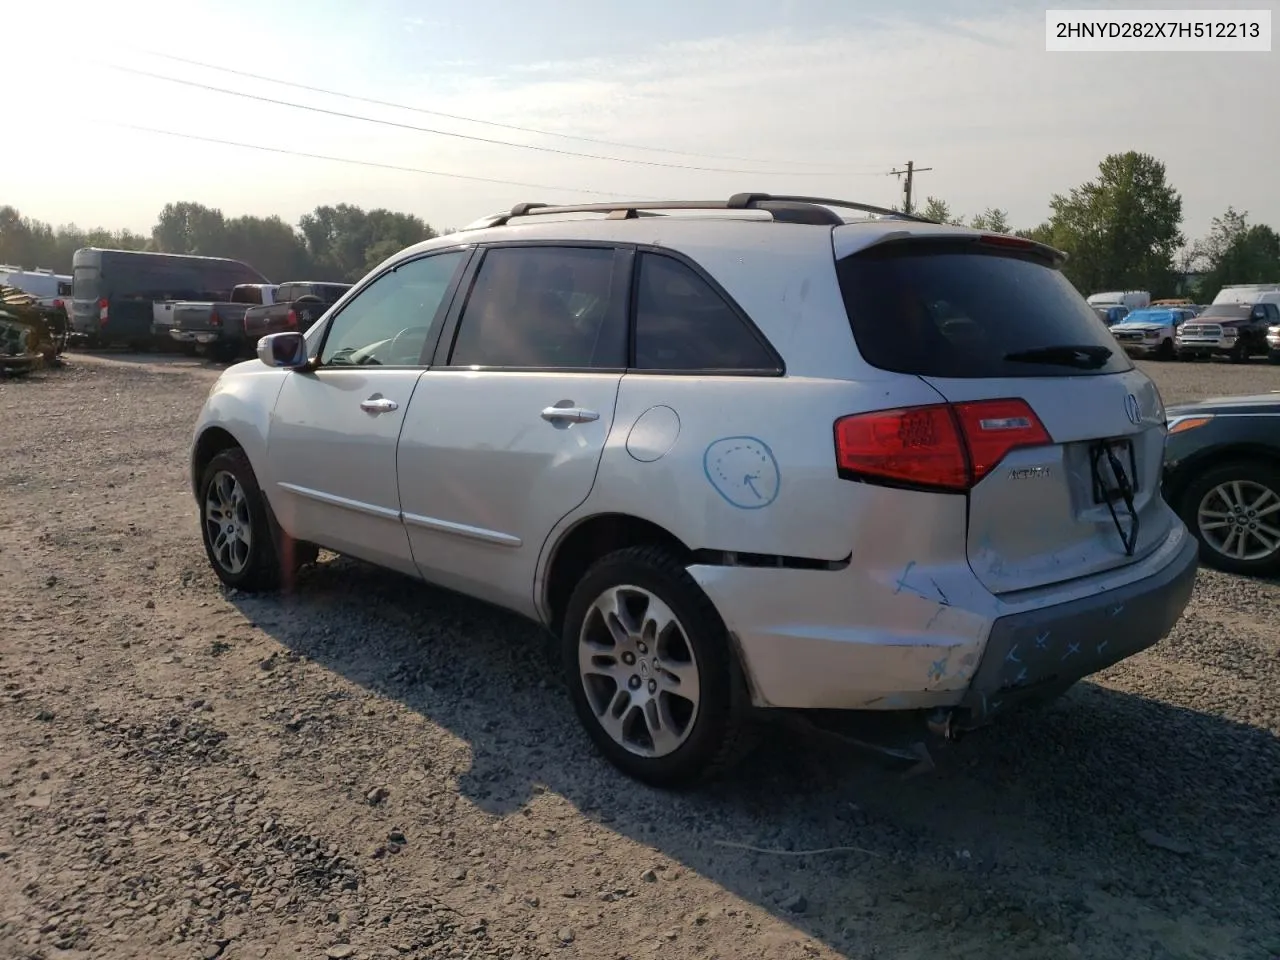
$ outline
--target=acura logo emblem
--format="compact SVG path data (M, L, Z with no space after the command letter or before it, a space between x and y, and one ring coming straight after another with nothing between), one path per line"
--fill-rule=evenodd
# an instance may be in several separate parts
M1125 399L1125 411L1130 422L1136 425L1142 423L1142 415L1137 397L1133 393L1129 393Z

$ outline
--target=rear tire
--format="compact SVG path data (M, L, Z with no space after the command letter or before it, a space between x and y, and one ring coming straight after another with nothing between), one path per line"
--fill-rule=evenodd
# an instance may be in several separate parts
M1280 574L1280 469L1265 463L1240 461L1211 467L1191 482L1183 495L1179 514L1199 542L1201 559L1207 565L1226 572L1263 577ZM1275 545L1268 552L1267 544Z
M629 776L654 786L675 787L713 778L729 769L749 751L752 739L747 717L748 699L723 621L710 600L675 557L659 547L632 547L606 555L592 566L577 585L567 606L562 637L563 668L577 715L597 748L610 762Z
M1169 361L1176 360L1177 356L1174 347L1173 340L1166 338L1161 344L1157 351L1156 358L1163 361Z
M314 562L318 552L313 545L293 540L277 527L246 454L239 448L230 448L215 455L205 469L200 482L199 510L202 538L210 564L221 581L228 587L252 593L273 591L292 584L297 570L305 563Z

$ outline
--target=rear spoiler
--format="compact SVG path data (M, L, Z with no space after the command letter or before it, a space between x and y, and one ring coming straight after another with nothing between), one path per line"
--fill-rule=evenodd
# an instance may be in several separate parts
M1068 255L1065 251L1037 241L1009 234L948 231L937 232L905 229L885 233L847 255L853 255L860 252L893 243L920 242L950 242L957 243L972 242L984 246L1022 252L1030 255L1059 270L1068 261Z

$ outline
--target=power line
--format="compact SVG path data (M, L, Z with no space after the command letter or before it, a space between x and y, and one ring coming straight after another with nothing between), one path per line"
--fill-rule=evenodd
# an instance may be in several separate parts
M504 146L545 153L645 166L694 171L741 174L756 176L774 176L793 175L783 171L756 171L740 169L689 165L585 153L544 146L522 144L474 135L447 131L350 113L258 95L109 63L100 63L101 66L121 72L265 103L401 129L438 135L493 145ZM804 176L846 176L849 174L821 173L808 173Z
M811 161L785 160L763 160L732 155L723 155L656 147L621 141L558 132L466 116L329 89L276 78L152 50L133 48L138 52L176 62L233 75L364 103L449 119L537 135L641 151L746 163L772 163L803 167L831 166ZM879 169L873 173L869 171L864 175L879 174Z
M510 186L526 187L531 189L588 194L610 198L621 198L624 194L574 187L568 187L452 173L405 166L304 152L290 149L266 146L136 125L109 121L99 121L109 126L171 137L286 155L410 173Z
M913 177L914 173L930 171L934 168L914 168L914 162L909 160L906 164L905 170L894 169L890 171L888 175L901 176L905 174L904 193L904 205L903 212L908 214L912 213L912 201Z

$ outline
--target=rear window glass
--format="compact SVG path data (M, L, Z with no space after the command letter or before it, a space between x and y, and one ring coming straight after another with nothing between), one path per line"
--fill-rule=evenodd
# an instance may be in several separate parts
M99 282L100 274L97 267L87 266L79 266L73 268L73 296L77 299L97 299L99 295Z
M1113 373L1133 369L1131 363L1101 319L1061 273L1029 255L1007 250L977 249L972 241L886 243L838 261L837 270L845 305L859 350L866 361L877 368L901 373L948 378L1075 376L1092 373Z
M1208 320L1243 319L1249 317L1251 311L1248 305L1222 304L1220 305L1211 305L1199 315L1200 319Z

